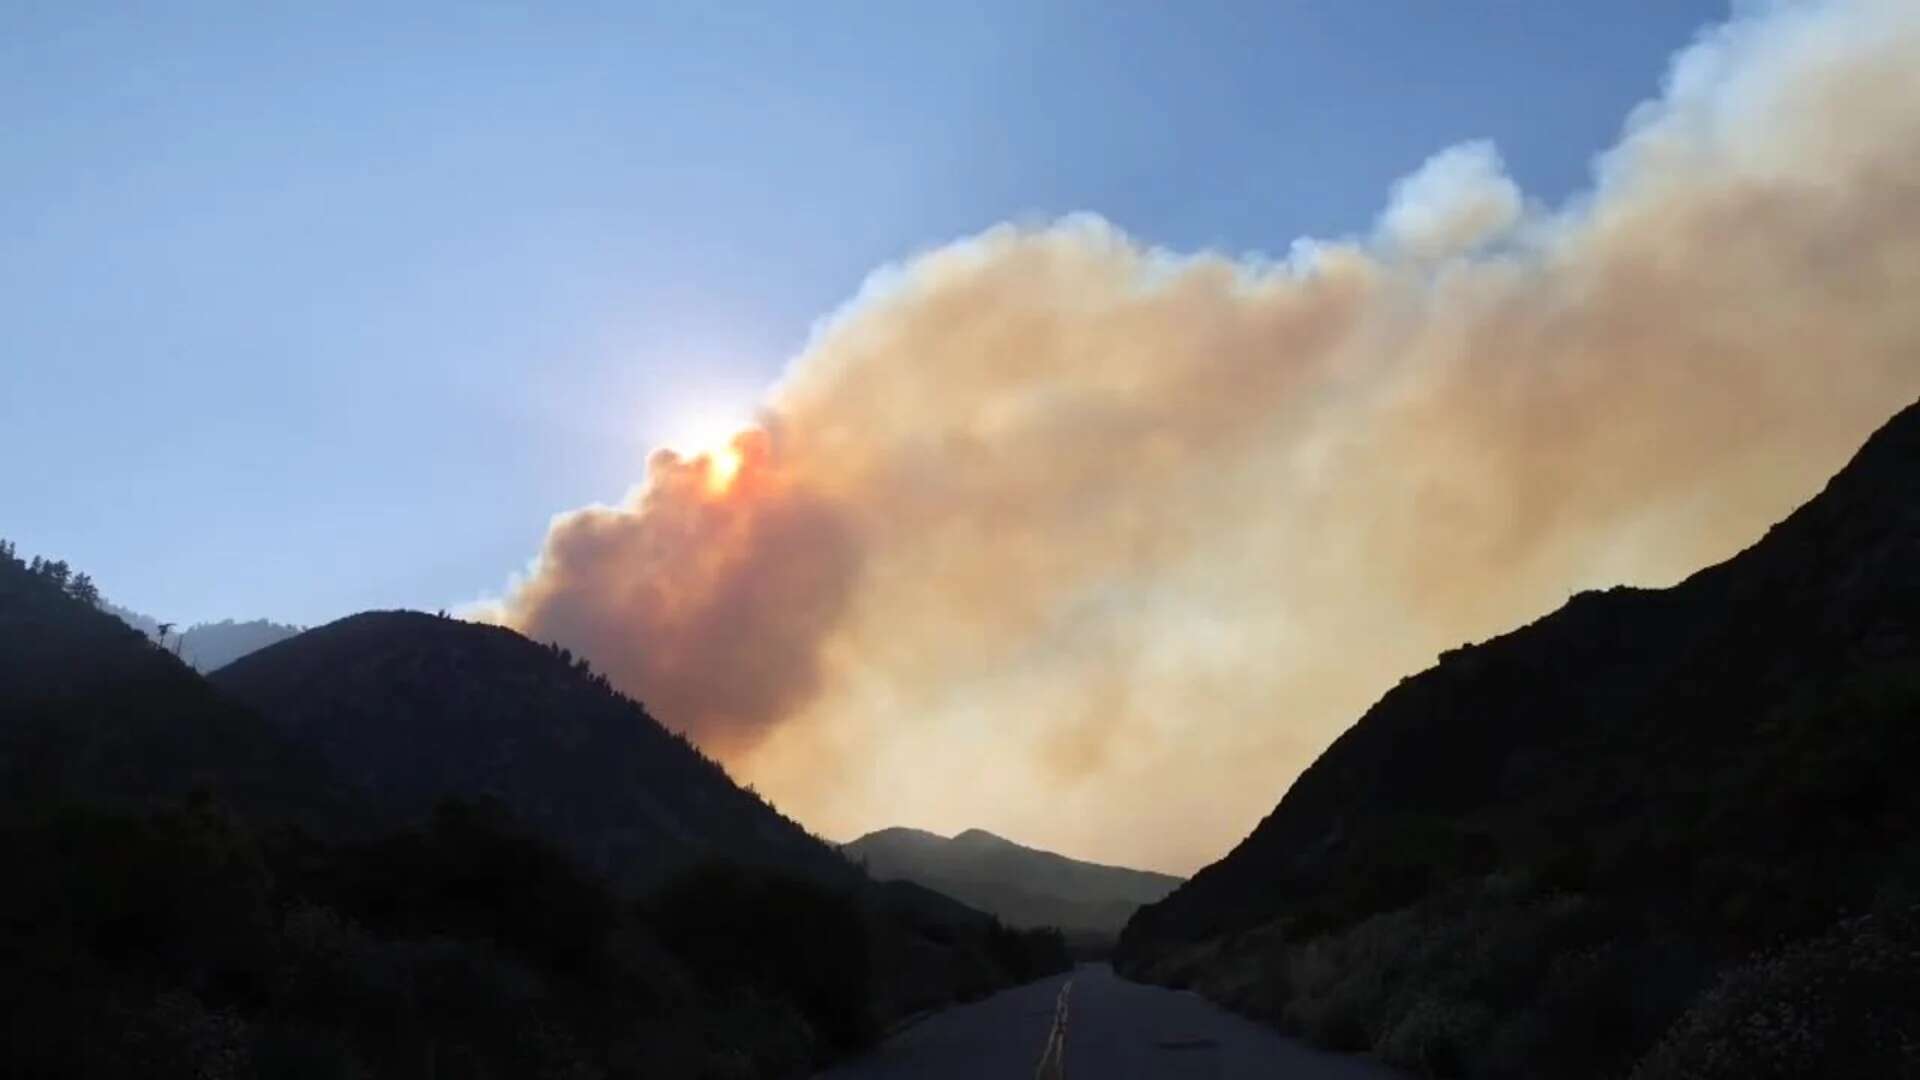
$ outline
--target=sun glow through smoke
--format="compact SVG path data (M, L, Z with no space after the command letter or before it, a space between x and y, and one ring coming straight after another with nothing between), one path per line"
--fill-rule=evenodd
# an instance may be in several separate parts
M689 413L678 426L680 430L663 447L677 460L698 469L704 478L706 494L716 497L725 495L731 491L746 462L746 451L742 438L752 429L752 425L719 412Z
M708 492L715 495L724 495L729 491L743 464L743 454L737 445L730 442L703 455L705 462Z

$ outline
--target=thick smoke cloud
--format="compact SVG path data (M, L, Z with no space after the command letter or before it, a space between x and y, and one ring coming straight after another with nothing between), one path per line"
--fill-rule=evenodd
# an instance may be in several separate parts
M1446 648L1529 621L1581 587L1665 583L1737 550L1814 491L1872 429L1920 390L1920 6L1904 0L1770 6L1713 32L1677 57L1661 98L1637 110L1585 196L1564 208L1529 204L1485 143L1447 149L1398 186L1370 237L1299 244L1281 261L1155 251L1095 218L989 231L885 271L822 328L767 399L761 426L737 442L741 464L659 454L627 503L560 516L531 572L497 608L496 618L576 648L811 826L835 836L888 824L987 828L1087 856L1185 871L1222 853L1270 807L1293 776L1387 687Z
M686 459L663 449L649 459L647 482L625 508L587 508L555 521L536 572L514 592L510 620L539 639L573 643L618 685L644 697L658 714L693 734L711 752L730 758L754 746L770 725L807 703L817 690L819 640L844 612L860 559L850 517L831 500L793 482L772 459L773 445L766 431L741 433L719 462L712 456Z

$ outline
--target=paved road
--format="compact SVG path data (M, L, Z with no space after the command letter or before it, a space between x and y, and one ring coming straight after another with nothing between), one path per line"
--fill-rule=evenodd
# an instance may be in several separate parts
M1214 1006L1194 994L1141 985L1120 979L1105 965L1086 964L1069 973L1010 990L983 1001L943 1011L898 1034L869 1055L821 1074L822 1080L1045 1080L1058 1076L1089 1080L1385 1080L1402 1075L1367 1060L1322 1053Z

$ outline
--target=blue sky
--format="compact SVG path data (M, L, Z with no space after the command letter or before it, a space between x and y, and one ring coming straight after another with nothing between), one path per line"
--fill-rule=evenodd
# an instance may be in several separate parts
M874 266L990 225L1090 209L1157 245L1282 253L1294 238L1364 231L1396 179L1455 141L1491 137L1530 196L1555 201L1578 189L1634 103L1655 94L1667 58L1726 5L1677 0L1568 4L1322 0L1256 3L341 5L15 3L0 5L0 536L91 570L112 599L174 621L261 616L313 624L365 607L448 607L495 589L537 549L551 513L620 495L641 476L646 451L714 414L739 413Z

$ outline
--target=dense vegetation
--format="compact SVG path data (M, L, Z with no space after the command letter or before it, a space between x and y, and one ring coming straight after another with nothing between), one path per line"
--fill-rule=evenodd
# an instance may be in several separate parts
M1606 1076L1639 1066L1646 1077L1920 1074L1920 1008L1914 975L1914 906L1920 903L1920 657L1920 409L1910 409L1877 434L1825 491L1744 553L1671 589L1584 594L1537 624L1455 653L1393 690L1306 772L1247 841L1160 904L1141 910L1122 937L1121 966L1143 977L1184 984L1335 1047L1368 1051L1437 1076ZM1801 1063L1783 1072L1751 1071L1763 1060ZM1850 1070L1868 1060L1899 1067Z
M815 1064L866 1045L900 1017L1063 968L1068 960L1059 933L1013 931L944 897L909 887L874 884L656 726L641 730L680 749L663 763L626 752L636 782L693 786L695 801L761 809L755 835L774 837L769 848L743 846L725 830L649 850L659 863L617 878L583 862L567 831L533 816L552 806L511 784L495 795L450 784L451 799L342 780L329 746L295 726L275 725L205 682L174 655L98 609L99 596L0 547L0 859L15 870L0 901L0 1075L23 1077L767 1077L805 1075ZM531 742L545 726L595 738L595 717L639 712L565 656L497 630L414 616L378 623L431 642L486 640L507 651L491 673L510 684L542 687L547 710L522 715ZM386 722L396 760L421 749L460 761L462 735L503 737L501 712L475 731L417 724L418 699ZM380 665L417 673L425 655L385 640ZM815 845L795 869L755 857ZM707 818L636 819L698 830ZM581 720L567 705L590 697L599 711ZM717 821L754 824L749 811L731 810ZM366 690L366 671L351 671L339 681Z
M725 868L692 871L649 900L626 901L555 850L517 828L498 805L445 803L425 823L364 842L333 844L296 829L255 830L203 796L147 816L67 806L7 820L0 841L8 865L34 868L0 893L0 1001L5 1075L25 1077L788 1076L869 1043L887 1020L876 997L872 938L905 932L851 890ZM983 992L1014 974L994 963L1046 963L1041 936L1021 936L1008 956L1006 932L982 923L971 946L991 974Z

